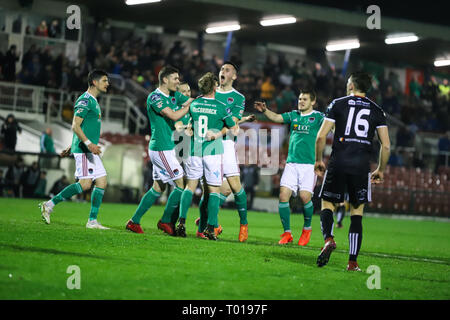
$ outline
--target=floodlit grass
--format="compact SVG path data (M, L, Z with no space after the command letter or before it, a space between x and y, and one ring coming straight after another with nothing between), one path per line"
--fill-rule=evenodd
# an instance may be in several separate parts
M141 219L145 234L135 234L125 230L125 225L137 206L133 205L103 203L100 210L99 221L112 230L89 230L85 228L91 203L66 202L56 206L50 226L41 221L38 200L0 199L0 299L162 299L189 300L202 299L225 300L237 299L256 300L341 299L450 299L450 223L441 222L401 220L367 217L363 219L363 243L358 261L364 272L345 272L348 256L348 216L344 221L344 229L334 229L338 249L332 254L329 264L321 269L316 266L316 260L323 242L318 214L313 217L313 232L310 244L304 248L297 245L303 221L302 215L291 215L291 225L294 231L294 243L284 246L277 245L282 229L278 213L249 212L249 240L245 243L238 243L239 218L236 210L221 210L218 218L224 230L218 242L196 238L194 221L198 214L198 208L190 208L187 223L188 238L170 237L155 227L162 214L164 208L156 205ZM80 266L81 274L81 290L68 290L67 285L68 275L67 268L72 265ZM377 265L381 271L381 289L369 290L366 283L370 275L364 271L371 265Z

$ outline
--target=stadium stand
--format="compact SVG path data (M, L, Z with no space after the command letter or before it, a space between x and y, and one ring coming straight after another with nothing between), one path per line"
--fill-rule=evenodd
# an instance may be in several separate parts
M183 81L188 82L193 90L192 95L197 96L197 77L209 70L217 73L222 62L220 51L207 55L204 51L193 48L191 39L176 38L170 43L164 38L170 35L151 33L145 38L128 29L92 22L87 28L86 38L80 46L79 60L72 60L56 45L50 45L44 38L59 39L62 35L57 19L50 18L46 21L34 16L35 25L25 27L24 52L19 52L13 46L0 48L0 105L10 105L17 100L33 105L32 95L42 89L43 102L36 112L45 116L49 107L46 99L51 96L54 101L64 101L49 109L56 114L50 121L71 121L70 100L86 89L87 74L93 67L107 70L114 81L107 95L129 99L121 103L129 108L134 120L125 120L126 133L119 133L113 130L104 132L102 138L112 144L129 144L143 146L145 151L148 141L145 136L150 133L146 120L146 94L157 86L157 74L163 65L170 64L180 69ZM446 144L438 150L436 142L448 132L450 117L450 97L448 79L429 70L423 70L423 80L412 77L405 91L398 76L388 64L383 65L368 61L358 61L356 66L369 71L382 69L383 72L373 72L373 89L370 93L370 98L382 106L389 115L391 134L394 150L383 184L373 186L373 201L369 206L372 211L450 216L449 150ZM332 64L327 64L309 55L293 58L282 52L271 52L254 68L240 56L240 44L236 43L230 59L241 66L236 88L246 94L246 113L253 113L253 102L264 98L271 109L279 113L289 111L295 105L300 88L315 88L318 94L318 109L324 111L333 98L345 95L346 77ZM273 87L273 95L266 96L264 92L265 81L270 77ZM283 141L281 150L280 167L284 167L288 144ZM125 119L118 106L115 110L113 104L110 114L112 119L116 110L119 119ZM21 62L18 70L10 68L17 61ZM275 174L273 182L279 183ZM378 152L376 145L373 153Z

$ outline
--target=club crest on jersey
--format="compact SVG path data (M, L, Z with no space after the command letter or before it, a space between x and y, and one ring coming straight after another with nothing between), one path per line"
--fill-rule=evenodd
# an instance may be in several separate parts
M230 104L232 104L234 102L234 98L230 97L227 99L227 103Z
M173 97L172 96L171 101L174 105L176 103L176 99L177 98Z
M311 117L308 119L309 123L311 123L315 121L315 117Z
M348 100L348 104L351 105L356 105L356 102L353 100Z
M173 171L174 175L178 175L179 174L179 170L177 169L176 169Z

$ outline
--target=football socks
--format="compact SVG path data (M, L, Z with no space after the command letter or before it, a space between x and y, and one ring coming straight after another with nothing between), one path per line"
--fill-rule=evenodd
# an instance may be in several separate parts
M96 220L99 210L100 206L102 202L105 190L103 189L98 187L94 187L91 197L91 209L89 217L89 220Z
M161 221L163 223L170 223L173 212L176 210L180 202L181 196L184 190L178 187L174 187L176 188L173 190L168 198Z
M180 205L180 211L179 216L180 220L182 218L186 219L187 215L187 213L191 205L193 197L193 193L191 190L187 189L185 189L182 194L181 196Z
M240 218L240 224L244 224L242 225L248 224L247 217L247 196L245 191L242 187L239 192L234 194L236 207L237 207Z
M79 194L83 192L83 190L80 183L78 182L73 184L72 184L63 189L62 191L50 200L54 205L56 205L61 202L69 199L73 196ZM50 205L49 207L54 207Z
M310 201L304 205L304 228L311 228L311 224L312 218L314 212L314 208L313 203L314 202Z
M320 212L320 218L321 228L324 239L325 240L328 238L333 237L333 228L334 224L333 213L330 209L325 209Z
M336 215L338 223L341 224L344 218L345 214L345 205L344 205L337 207L337 215Z
M282 225L284 229L284 231L289 231L290 229L290 211L289 202L279 202L279 213Z
M208 214L207 211L208 203L208 199L206 196L206 201L204 196L202 196L199 204L200 218L198 229L198 232L203 232L205 229L207 225Z
M358 256L362 241L362 216L357 215L353 215L352 217L351 215L351 222L349 230L349 261L357 261L357 256Z
M219 193L210 193L209 196L207 209L208 215L207 224L209 225L216 226L218 223L218 216L220 200L220 196Z
M134 223L140 224L141 219L142 217L161 195L162 194L156 191L155 191L153 187L142 197L142 198L136 211L131 219Z

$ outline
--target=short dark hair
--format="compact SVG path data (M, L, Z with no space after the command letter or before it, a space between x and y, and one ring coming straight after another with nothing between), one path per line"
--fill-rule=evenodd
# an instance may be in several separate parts
M315 101L317 96L316 92L314 90L310 89L302 89L301 91L300 89L300 94L309 94L311 101Z
M224 65L228 64L233 66L235 69L235 70L237 74L239 70L236 64L235 64L231 61L228 60L223 63L223 65Z
M159 85L163 84L163 78L167 77L172 74L177 73L179 73L179 70L169 65L164 67L163 67L160 71L158 75Z
M198 86L202 94L205 95L211 93L216 86L218 82L218 80L217 76L210 72L208 72L200 78L198 82Z
M358 71L353 73L352 73L350 77L352 82L355 86L358 91L363 92L365 93L369 91L372 85L372 77L367 73L362 71Z
M108 74L105 71L97 69L93 69L95 70L90 71L88 75L88 86L93 86L93 81L96 80L96 81L100 80L103 76L107 76L108 78Z

